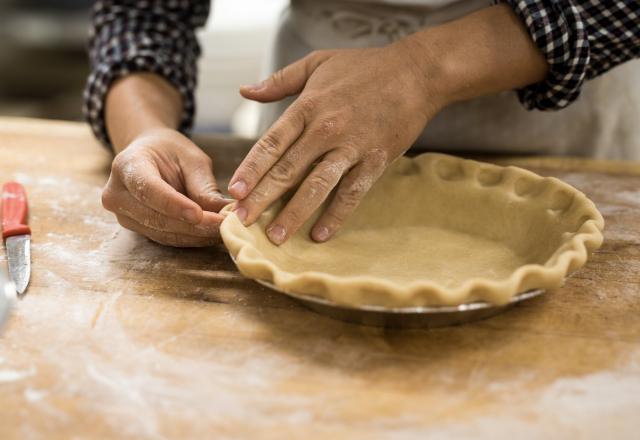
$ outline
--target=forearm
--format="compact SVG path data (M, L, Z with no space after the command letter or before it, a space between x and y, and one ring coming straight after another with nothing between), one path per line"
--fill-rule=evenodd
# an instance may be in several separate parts
M211 0L201 0L168 2L163 0L97 0L94 4L90 31L89 52L91 70L83 96L83 112L97 138L106 146L114 144L109 133L115 133L118 137L118 149L137 131L139 125L143 127L160 122L174 125L174 109L181 111L177 129L187 134L191 127L195 110L194 92L197 78L197 61L200 51L195 30L206 23ZM158 75L158 81L144 81L137 75L143 73ZM108 91L112 98L109 126L107 130L107 95ZM179 103L175 104L174 91L179 92ZM164 87L159 77L163 78L167 83ZM169 113L157 113L168 109Z
M178 129L182 112L182 99L180 93L168 82L163 78L157 75L149 73L135 73L118 79L111 87L106 98L105 116L108 133L116 153L122 151L139 135L145 131L155 128L167 128Z
M548 66L544 57L532 40L524 25L508 5L500 4L476 12L454 21L413 34L399 43L412 53L419 73L425 82L439 84L441 94L446 95L446 104L457 101L466 100L497 92L519 88L542 81L547 74Z

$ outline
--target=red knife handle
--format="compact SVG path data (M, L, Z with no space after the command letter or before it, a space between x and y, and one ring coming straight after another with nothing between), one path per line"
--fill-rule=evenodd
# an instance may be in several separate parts
M31 234L31 230L27 224L28 208L26 193L22 185L16 182L7 182L2 189L2 234L3 240L16 235Z

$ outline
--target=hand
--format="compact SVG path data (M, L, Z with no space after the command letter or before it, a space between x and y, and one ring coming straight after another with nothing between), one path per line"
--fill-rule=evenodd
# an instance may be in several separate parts
M311 230L311 238L324 242L336 233L389 163L409 148L431 118L448 104L502 91L511 90L542 81L548 73L547 61L532 39L523 23L508 4L498 4L443 24L417 32L384 48L323 51L316 52L281 70L259 85L241 88L241 94L250 99L267 103L300 93L297 99L253 147L230 181L229 191L238 201L235 212L245 225L252 224L266 208L289 189L300 184L293 197L266 229L270 240L277 245L283 243L303 224L337 186L334 196Z
M103 207L114 213L122 226L146 236L156 242L170 246L189 247L213 245L219 238L219 225L224 217L216 212L230 202L218 191L212 169L211 159L187 138L174 129L157 128L145 132L136 138L129 146L116 156L113 162L110 176L102 196Z
M317 51L277 72L261 84L241 88L241 93L247 98L263 102L273 101L302 92L296 100L252 148L231 179L229 191L238 201L234 211L245 225L251 225L267 207L292 187L300 185L291 199L266 229L267 235L274 244L282 244L307 220L337 186L334 196L311 230L311 238L319 242L326 241L336 233L389 164L408 149L423 130L427 122L447 101L437 83L425 84L423 71L413 62L408 43L401 42L382 48Z

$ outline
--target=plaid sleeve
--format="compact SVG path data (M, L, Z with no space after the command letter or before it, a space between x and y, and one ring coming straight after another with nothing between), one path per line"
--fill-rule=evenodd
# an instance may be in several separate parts
M549 65L549 72L545 81L524 88L518 91L518 96L527 109L556 110L569 106L579 95L584 81L593 78L626 61L640 56L640 1L636 0L498 0L509 4L525 24L534 41L545 56Z
M205 25L209 12L210 0L99 0L94 3L89 38L89 54L91 70L83 95L83 112L96 137L106 145L110 145L105 123L104 112L106 94L113 81L132 72L151 72L162 76L175 86L182 96L183 112L179 129L187 133L192 126L195 109L194 91L197 78L197 60L200 54L200 49L195 33L196 28Z

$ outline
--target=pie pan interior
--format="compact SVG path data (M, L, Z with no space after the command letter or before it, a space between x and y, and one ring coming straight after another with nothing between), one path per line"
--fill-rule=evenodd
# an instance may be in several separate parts
M403 157L394 162L366 196L354 214L336 236L326 243L319 244L308 238L314 217L281 247L269 243L264 231L284 202L275 203L252 226L244 227L234 213L229 212L221 227L222 238L241 272L248 277L269 282L286 292L318 296L343 305L373 305L393 308L464 304L480 300L499 305L508 303L516 294L532 289L546 289L560 287L567 275L584 265L590 253L601 245L604 221L594 204L579 191L555 178L543 177L517 167L504 167L438 154L427 153L413 158Z

